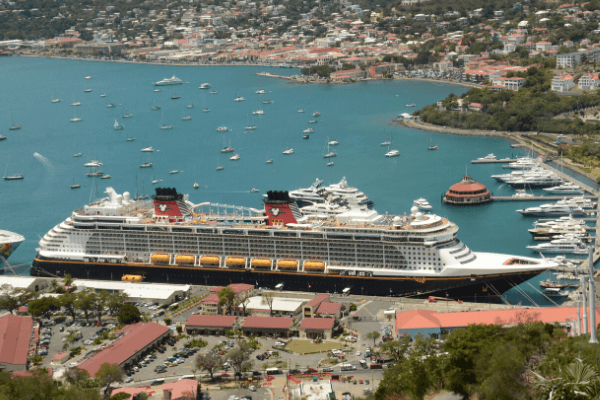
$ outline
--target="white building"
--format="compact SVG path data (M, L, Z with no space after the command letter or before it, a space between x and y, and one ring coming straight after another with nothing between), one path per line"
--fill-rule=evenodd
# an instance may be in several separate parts
M576 66L581 63L581 53L577 52L573 52L569 53L557 54L556 59L556 68L572 68Z
M7 284L11 286L15 290L26 290L32 292L36 292L42 290L50 285L51 280L43 278L32 277L10 276L0 276L0 286Z
M600 86L600 81L599 77L597 73L587 73L582 75L579 79L578 84L578 88L583 90L596 89Z
M136 283L116 281L93 280L81 279L76 279L73 284L78 288L86 288L96 292L107 291L110 293L115 292L125 292L131 300L149 302L163 304L171 304L179 301L183 298L188 296L190 292L191 286L189 285L164 284L158 283Z
M288 298L280 297L274 297L272 304L272 315L282 317L293 317L301 313L302 305L311 300L311 299ZM255 296L250 298L246 306L246 313L258 316L264 315L268 316L270 312L270 308L268 304L263 301L264 297L260 296ZM244 307L240 303L239 308L241 309Z
M567 91L574 87L573 75L568 74L560 74L554 76L551 82L551 90L560 92Z

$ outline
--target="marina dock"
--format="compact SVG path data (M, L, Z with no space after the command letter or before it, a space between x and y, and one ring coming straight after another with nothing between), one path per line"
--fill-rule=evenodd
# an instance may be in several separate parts
M509 163L519 161L516 159L503 159L487 160L483 159L481 160L477 159L470 162L473 164L480 164L499 163Z
M536 196L524 197L502 196L492 196L492 201L546 201L561 200L565 198L569 199L577 196L572 195L563 195L561 196ZM585 198L596 199L597 197L589 195L586 195ZM589 220L596 220L595 218Z

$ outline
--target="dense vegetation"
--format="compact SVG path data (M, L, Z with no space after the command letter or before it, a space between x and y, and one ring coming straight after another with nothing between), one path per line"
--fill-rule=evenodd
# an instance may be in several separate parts
M569 339L561 327L535 322L536 314L525 311L514 321L502 322L517 324L509 329L498 325L472 325L465 329L460 329L448 335L440 350L433 339L418 338L410 347L407 341L386 342L381 350L393 355L397 361L385 374L374 399L381 400L396 398L421 399L429 392L444 389L466 397L475 395L477 399L547 399L550 386L545 380L561 376L578 357L584 366L595 373L596 380L588 385L593 396L585 398L597 398L600 393L600 382L594 365L600 354L600 346L588 344L589 335ZM572 386L568 376L564 382L565 397L554 397L568 400L578 398L575 391L582 390L581 386Z
M550 91L551 74L543 68L530 67L525 73L515 75L526 78L525 87L517 92L507 90L495 92L486 88L473 88L459 97L452 94L442 101L443 110L439 110L437 106L428 106L418 112L424 122L445 126L469 129L482 129L508 131L538 131L562 133L589 134L597 132L600 126L595 123L585 123L579 118L552 118L561 114L577 112L588 107L598 106L600 102L600 96L597 92L585 93L580 96L562 96ZM466 111L470 103L478 103L484 106L481 111ZM459 106L459 100L462 100L462 107ZM513 75L509 72L506 77Z

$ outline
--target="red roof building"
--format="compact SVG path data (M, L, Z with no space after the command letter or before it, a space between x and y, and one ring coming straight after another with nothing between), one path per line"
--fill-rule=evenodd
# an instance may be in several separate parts
M335 324L335 320L331 318L305 318L302 322L299 327L300 337L310 339L327 339L332 337L333 328Z
M474 205L486 203L491 201L491 194L484 185L479 183L472 179L469 175L465 175L461 181L451 186L450 188L443 198L443 201L450 204L465 205Z
M321 303L316 312L316 314L322 316L336 319L341 317L342 303L326 302Z
M225 334L226 330L232 330L237 317L235 316L209 315L193 315L186 321L185 328L188 333L195 333L217 335Z
M133 325L128 325L116 332L116 336L123 335L114 342L114 343L85 361L78 367L85 370L93 377L104 363L121 365L126 369L128 368L140 359L143 353L163 342L170 336L170 329L157 323L138 323Z
M177 400L190 399L194 399L198 398L198 381L190 379L185 379L183 380L174 382L162 385L163 395L164 399Z
M294 319L290 317L268 317L248 316L245 320L242 326L242 330L245 335L272 336L283 336L287 337L294 321Z
M4 372L24 371L27 370L27 359L30 343L33 333L33 319L30 317L21 317L10 314L0 317L0 369Z

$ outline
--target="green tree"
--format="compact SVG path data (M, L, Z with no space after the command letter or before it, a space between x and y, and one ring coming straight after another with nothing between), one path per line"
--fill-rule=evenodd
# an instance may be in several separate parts
M33 316L37 318L44 317L48 319L50 318L52 312L59 310L60 306L58 299L51 297L41 297L43 298L31 300L29 303L29 311Z
M196 368L201 371L205 371L208 372L211 378L211 381L214 381L214 373L222 368L222 358L218 354L212 353L206 354L199 354L196 359L195 364Z
M367 333L365 337L368 339L372 339L373 341L373 346L377 345L376 344L376 340L382 335L380 333L376 331L372 331L372 332Z
M73 278L72 278L71 274L67 273L66 272L63 278L63 285L69 287L71 286L73 282Z
M104 397L108 397L110 389L111 384L116 382L121 383L125 374L123 369L120 365L114 364L105 363L101 365L99 370L95 373L95 377L101 382L102 386L105 386L104 393Z
M121 307L128 299L128 295L123 292L115 292L107 296L105 306L108 307L110 314L117 314Z
M266 305L267 305L270 311L270 316L272 316L273 310L273 304L275 297L275 296L274 292L263 292L262 295L261 304Z
M135 305L128 303L121 305L118 314L118 318L119 324L123 324L127 325L130 324L134 324L141 321L141 314L139 310Z
M560 399L581 400L597 398L600 393L600 378L597 371L591 366L583 363L579 360L575 360L574 362L565 367L559 369L559 374L556 378L548 379L534 372L537 379L534 383L534 388L536 389L537 395L540 399Z
M64 307L67 312L72 316L73 322L75 321L76 315L77 296L75 294L71 293L65 293L58 297L59 302L60 306Z
M93 293L81 292L77 294L77 299L75 303L76 308L77 308L84 312L85 316L87 322L89 322L89 314L93 311L94 307L95 296Z
M235 297L235 292L229 287L225 287L220 290L217 293L219 300L218 304L220 308L221 307L225 306L227 310L227 313L230 313L232 308Z

